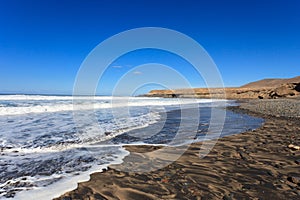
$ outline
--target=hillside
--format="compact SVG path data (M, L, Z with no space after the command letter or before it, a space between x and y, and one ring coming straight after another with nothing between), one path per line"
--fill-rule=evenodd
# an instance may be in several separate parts
M175 97L184 98L203 98L240 99L253 99L257 98L262 99L287 98L293 98L300 97L300 76L288 79L265 79L254 82L244 85L240 87L232 88L199 88L187 89L165 90L153 90L143 96L152 97L156 97L177 98Z
M271 87L278 87L283 84L292 83L300 83L300 76L298 76L293 78L287 79L265 79L249 83L242 86L240 87L243 88L254 88Z

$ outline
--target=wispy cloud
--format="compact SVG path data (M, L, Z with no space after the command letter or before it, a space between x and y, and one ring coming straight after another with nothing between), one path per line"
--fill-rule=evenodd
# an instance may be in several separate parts
M141 75L143 73L139 71L134 71L133 74L137 75Z
M116 68L119 69L123 67L124 66L116 65L114 66L112 66L112 68Z

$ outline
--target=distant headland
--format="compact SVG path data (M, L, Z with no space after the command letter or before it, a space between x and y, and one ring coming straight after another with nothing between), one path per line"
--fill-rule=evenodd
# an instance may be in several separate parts
M240 87L218 88L198 88L186 89L164 90L152 90L148 93L142 96L151 97L155 97L176 98L174 97L183 98L215 98L238 99L264 99L287 98L296 98L300 97L300 76L295 77L287 79L265 79L249 83L244 85Z

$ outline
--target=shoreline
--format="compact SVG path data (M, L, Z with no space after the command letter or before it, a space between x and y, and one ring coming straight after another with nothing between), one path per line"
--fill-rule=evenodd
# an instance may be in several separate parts
M238 107L231 107L228 109L237 112L242 112L257 117L261 117L265 119L265 123L259 128L255 130L228 136L219 139L217 143L209 154L201 160L198 156L201 142L192 144L186 152L177 160L171 164L163 168L156 171L145 173L128 172L118 171L112 166L100 173L95 173L91 175L91 179L87 182L79 183L77 189L66 193L57 199L223 199L247 199L251 198L268 199L272 198L277 199L296 199L300 194L300 176L299 172L300 166L300 151L294 151L287 147L290 144L300 145L300 125L299 118L289 118L289 116L272 116L261 113L253 112L256 108L254 104L259 101L244 101L244 99ZM129 161L135 156L141 156L136 152L151 152L157 150L158 146L124 146L131 154L124 160Z

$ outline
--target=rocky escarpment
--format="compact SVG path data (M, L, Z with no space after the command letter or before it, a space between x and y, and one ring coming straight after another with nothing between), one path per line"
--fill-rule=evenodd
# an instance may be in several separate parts
M272 87L249 87L225 88L201 88L187 89L165 90L153 90L144 96L151 97L158 97L173 98L177 97L182 98L211 98L244 99L257 99L255 98L264 99L288 98L300 97L300 82L293 83L284 83L278 86Z

